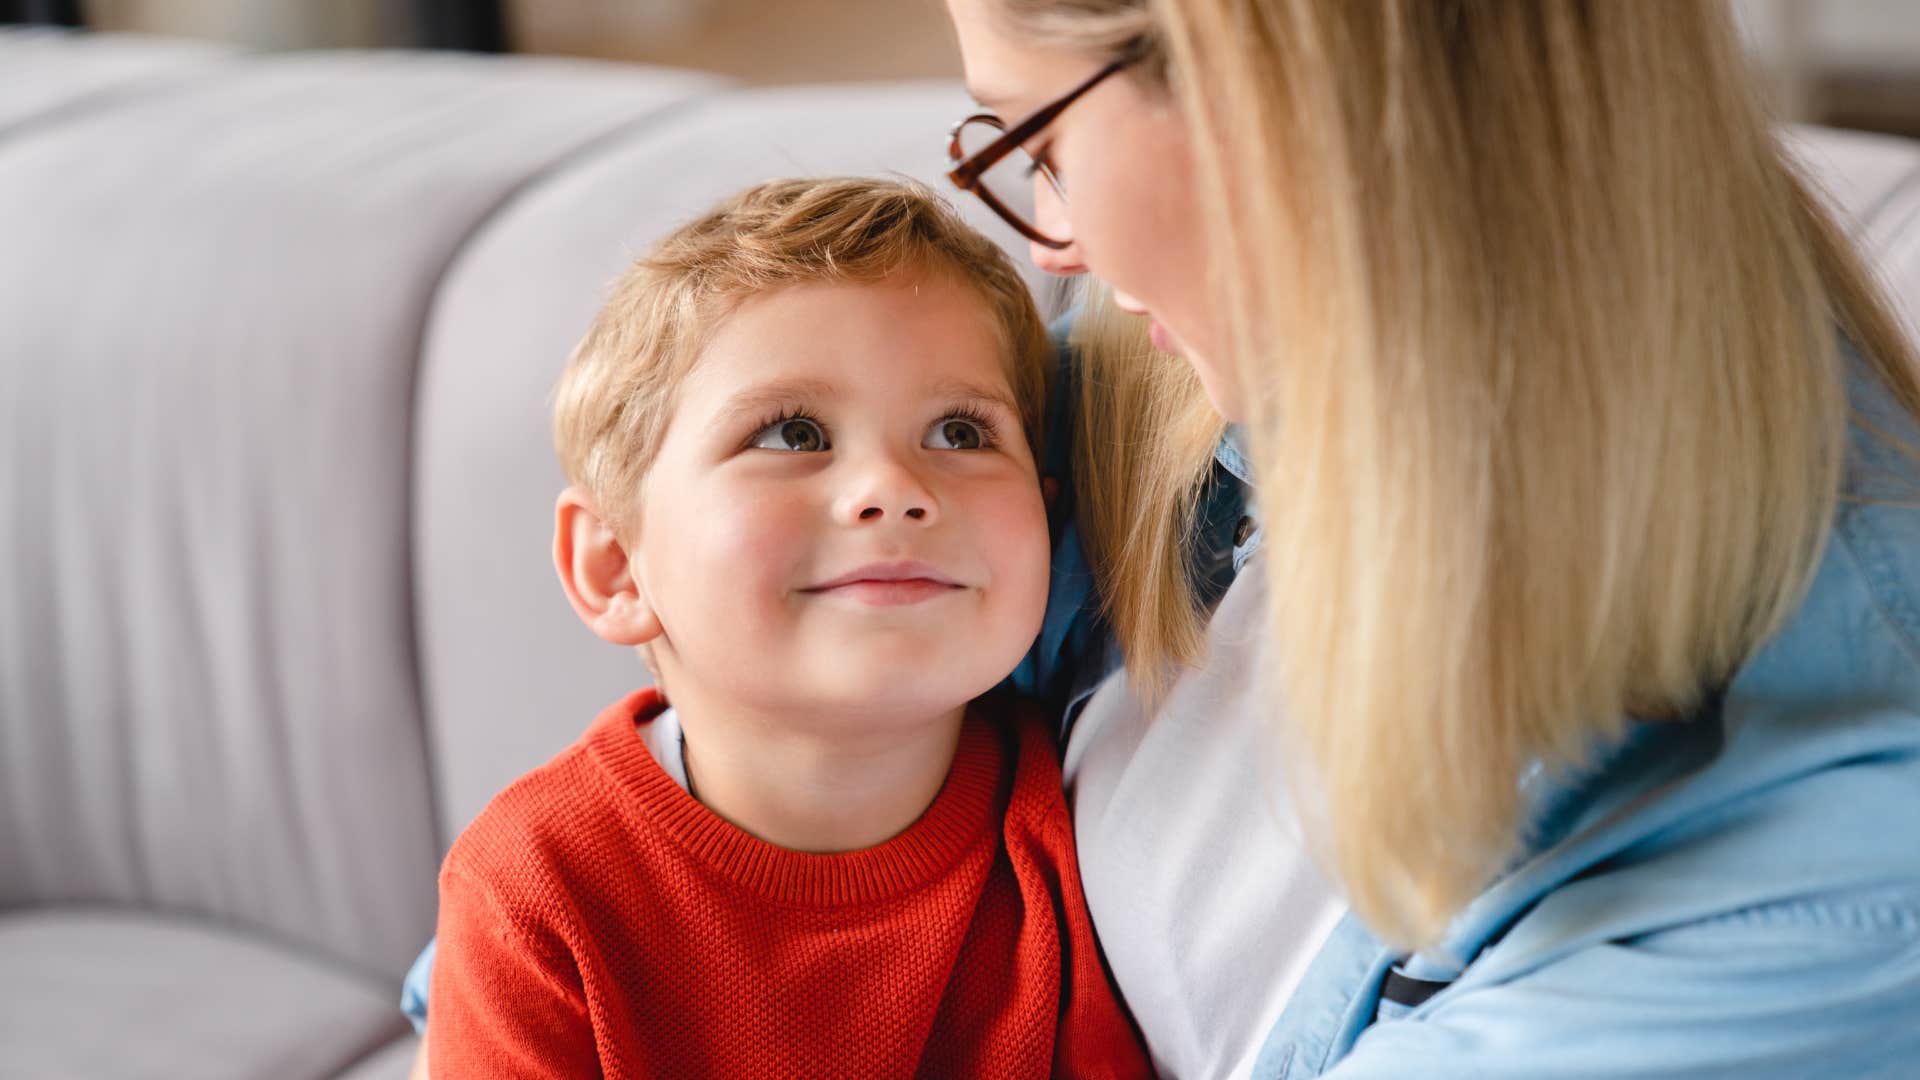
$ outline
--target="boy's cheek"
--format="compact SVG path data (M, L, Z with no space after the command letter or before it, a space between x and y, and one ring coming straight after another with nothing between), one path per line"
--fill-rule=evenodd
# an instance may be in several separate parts
M1038 482L1029 477L1010 481L980 504L976 512L990 523L991 535L1000 542L1022 550L1039 550L1044 556L1049 546L1047 508Z
M1037 485L1022 484L1011 486L975 510L980 526L976 532L976 540L997 561L996 576L1002 581L1002 593L1022 603L1022 609L1030 611L1036 634L1047 596L1051 561L1051 545L1045 505Z
M649 554L649 576L660 592L669 632L690 645L696 637L703 641L724 627L725 636L744 643L780 632L797 575L802 568L796 557L804 547L793 528L745 500L729 504L723 498L688 500L675 507L672 519L656 514L650 525L666 532Z
M690 520L684 523L688 536L698 538L699 561L741 585L747 577L762 578L767 568L789 566L808 541L805 519L785 500L762 491L715 490L711 496L688 508Z

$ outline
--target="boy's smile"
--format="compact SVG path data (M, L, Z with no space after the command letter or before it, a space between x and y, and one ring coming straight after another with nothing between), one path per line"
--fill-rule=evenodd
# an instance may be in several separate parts
M807 594L880 606L918 603L951 596L966 587L928 564L919 562L896 562L871 564L817 585L802 589Z
M669 423L639 494L637 522L628 548L637 587L663 628L652 654L675 705L789 724L833 717L886 727L948 716L1011 673L1038 632L1047 590L1049 544L1036 470L1004 368L1004 349L990 309L974 290L936 274L880 285L804 284L751 297L721 323L676 394Z

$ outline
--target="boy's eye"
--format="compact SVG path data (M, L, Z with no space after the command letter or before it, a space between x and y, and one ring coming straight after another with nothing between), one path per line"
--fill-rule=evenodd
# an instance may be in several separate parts
M923 447L932 449L969 450L981 449L989 444L988 437L979 424L971 420L958 417L947 417L934 424L923 442Z
M803 417L791 417L768 425L756 434L751 444L752 448L786 451L811 452L822 451L830 448L830 443L824 431L816 421Z

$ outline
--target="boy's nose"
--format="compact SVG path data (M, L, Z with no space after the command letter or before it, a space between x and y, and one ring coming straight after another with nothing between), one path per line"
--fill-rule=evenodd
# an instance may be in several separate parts
M847 524L878 524L890 521L930 524L938 518L938 503L929 487L909 468L902 463L888 462L863 471L840 500L837 515Z
M923 492L878 494L870 492L868 497L854 500L851 505L854 511L849 517L856 523L879 524L890 520L930 525L937 517L936 505L931 496Z

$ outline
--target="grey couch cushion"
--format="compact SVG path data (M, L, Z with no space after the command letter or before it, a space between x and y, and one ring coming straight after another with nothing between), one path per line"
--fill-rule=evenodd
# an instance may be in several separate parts
M1906 321L1912 340L1920 341L1920 143L1885 136L1802 127L1791 132L1789 139L1817 183L1829 194Z
M407 1080L421 1040L410 1032L376 1050L339 1075L337 1080Z
M212 924L100 910L44 908L0 917L0 1080L95 1077L218 1080L298 1080L331 1076L407 1034L387 986L326 962L301 958L287 949L248 938Z
M588 145L714 87L707 77L637 68L431 55L336 53L222 60L217 77L187 80L0 141L0 455L0 563L9 569L0 619L0 907L59 900L120 901L262 927L397 981L433 923L436 837L415 660L409 524L414 376L424 315L443 271L474 229L528 181Z
M501 786L573 740L601 707L647 679L634 654L595 639L569 611L550 566L552 505L563 481L550 447L547 392L614 276L655 238L737 188L773 176L903 172L944 188L944 131L968 106L957 84L817 87L731 93L607 146L529 191L470 245L450 273L429 327L423 360L415 510L421 658L440 780L442 832L455 836ZM971 220L1020 252L1020 263L1037 283L1019 238L969 196L955 201Z

